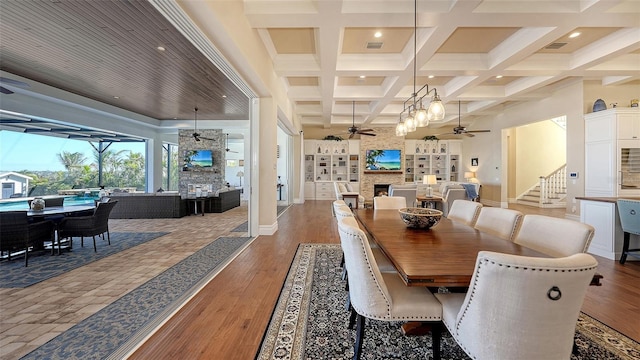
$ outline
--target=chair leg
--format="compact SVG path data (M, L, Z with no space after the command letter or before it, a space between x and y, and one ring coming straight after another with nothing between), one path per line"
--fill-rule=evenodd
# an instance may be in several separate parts
M96 241L95 236L94 234L93 238L94 252L97 252Z
M25 267L28 267L28 247L26 247L25 250Z
M82 235L81 237L81 247L84 247L83 241L84 237Z
M366 321L365 317L359 314L357 315L356 334L356 339L354 347L354 355L353 360L359 360L362 347L362 343L365 331L364 332L365 321Z
M432 336L432 342L433 360L440 360L441 358L441 344L442 328L440 323L432 323L432 330L431 328Z
M626 262L627 254L629 250L630 237L630 233L625 231L624 234L624 239L622 251L619 261L620 264L624 264Z
M352 308L354 307L350 307L349 312L350 310L350 316L349 320L348 329L354 329L356 322L357 312Z
M107 235L108 245L110 245L110 234L108 230L107 229L107 233L106 231Z

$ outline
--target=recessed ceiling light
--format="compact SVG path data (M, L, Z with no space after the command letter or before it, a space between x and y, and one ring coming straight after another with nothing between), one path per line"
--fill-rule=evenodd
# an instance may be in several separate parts
M360 75L359 77L360 79L364 79L367 77L363 75Z
M499 79L503 77L502 75L498 75L497 74L496 79Z
M226 98L227 96L226 95L222 95L222 98Z
M375 38L379 38L382 37L382 33L379 31L377 31L374 35Z
M571 34L570 33L569 38L574 38L579 36L582 34L579 32L575 32Z
M429 75L428 78L430 79L432 79L436 76L432 75Z
M117 96L112 97L115 99L119 99L121 97Z
M157 50L161 51L165 51L166 50L165 47L161 46L159 46L158 45Z

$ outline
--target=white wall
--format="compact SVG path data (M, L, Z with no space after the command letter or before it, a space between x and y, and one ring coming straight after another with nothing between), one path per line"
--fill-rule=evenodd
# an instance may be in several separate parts
M567 157L568 171L584 172L584 131L583 108L583 86L582 81L577 80L559 88L549 96L510 106L506 106L499 115L480 118L468 129L490 129L491 133L481 133L472 138L464 138L463 143L463 155L462 159L463 171L476 171L476 175L482 186L482 201L494 206L507 205L507 187L502 185L507 179L504 167L508 166L508 159L503 158L503 149L506 156L506 144L507 134L503 130L562 116L567 116ZM571 199L584 194L584 183L582 179L578 179L575 184L567 184L568 209L571 209ZM471 158L479 158L478 168L472 168L470 164Z
M515 163L516 195L520 195L539 182L539 177L547 175L556 170L566 162L566 131L551 120L547 120L518 127L515 130Z

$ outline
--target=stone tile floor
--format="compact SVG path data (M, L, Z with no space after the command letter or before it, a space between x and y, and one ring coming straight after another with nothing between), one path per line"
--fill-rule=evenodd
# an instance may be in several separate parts
M113 219L109 221L110 232L168 232L169 234L45 281L26 288L0 288L0 359L18 359L124 295L195 252L220 236L247 236L247 233L230 231L247 220L247 206L244 202L242 206L220 214L205 214L205 216L189 216L178 219ZM98 247L107 245L99 240ZM22 261L18 258L12 261Z

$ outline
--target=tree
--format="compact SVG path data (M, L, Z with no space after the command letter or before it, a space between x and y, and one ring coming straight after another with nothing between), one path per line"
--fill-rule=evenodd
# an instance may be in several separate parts
M70 152L64 151L57 154L58 158L63 165L67 171L71 172L84 164L87 159L82 153L78 152Z
M373 170L378 169L377 160L380 157L384 155L384 150L368 150L366 156L366 169Z

